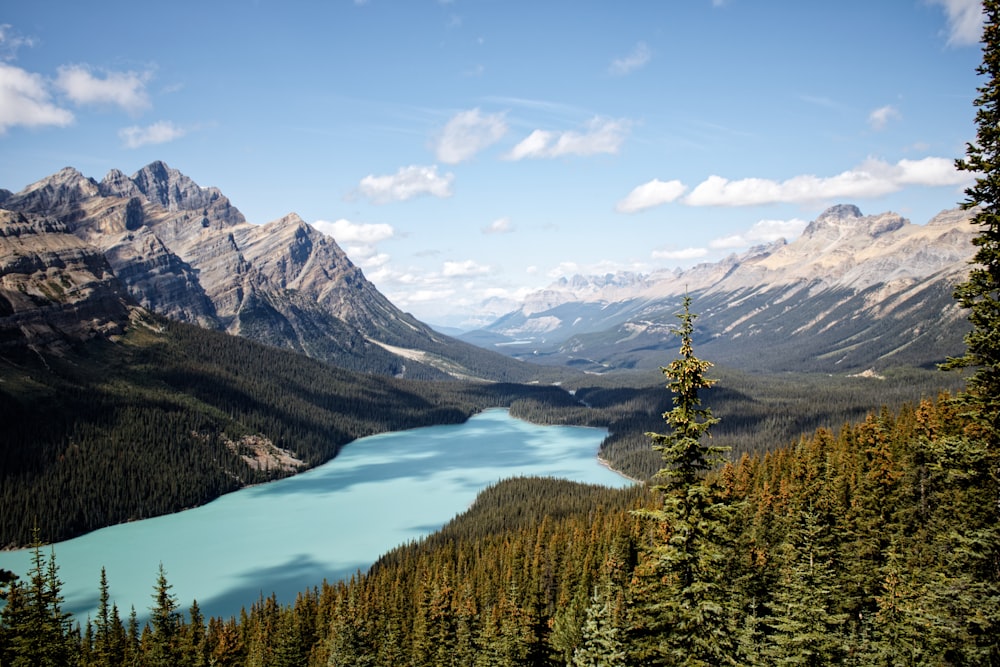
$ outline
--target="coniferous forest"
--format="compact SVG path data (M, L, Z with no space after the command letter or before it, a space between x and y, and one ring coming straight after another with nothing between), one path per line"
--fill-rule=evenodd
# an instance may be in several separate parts
M32 568L18 581L1 572L0 665L462 665L614 666L641 665L1000 665L1000 279L1000 0L987 0L976 137L958 166L977 175L964 206L978 209L975 265L954 296L968 312L972 330L944 367L968 372L957 389L901 405L873 402L862 417L818 427L787 442L738 446L740 428L777 428L748 411L726 438L715 438L727 419L712 402L734 392L697 353L697 305L686 298L676 331L680 352L661 369L667 385L658 426L645 433L645 454L639 455L631 436L612 442L624 469L654 469L647 484L620 491L547 479L513 479L495 484L442 530L420 541L399 547L347 581L318 583L287 605L265 596L232 618L205 618L194 601L179 601L171 592L168 567L151 574L150 619L140 625L135 611L116 608L103 575L95 584L100 604L96 618L81 621L63 613L57 558L40 543L45 526L35 530ZM302 382L313 396L291 404L274 391L274 404L249 402L242 365L206 374L192 353L190 368L177 359L147 389L161 398L162 414L193 408L193 419L264 433L311 461L333 455L321 449L319 434L332 427L330 401L349 401L354 394L309 385L323 380L290 369L281 382ZM648 412L648 394L606 385L564 390L483 385L478 395L438 388L433 400L405 385L371 381L354 389L370 401L401 401L401 422L336 426L347 441L363 431L446 418L425 413L431 406L457 418L486 404L509 405L515 413L547 419L622 426ZM71 461L77 447L116 447L115 428L165 429L154 411L124 418L111 401L123 398L94 381L91 396L73 398L97 410L105 432L77 433L60 461ZM27 485L68 483L26 451L5 451ZM236 457L220 479L250 475ZM26 387L53 402L59 387ZM729 404L734 415L755 399L743 397ZM197 420L174 432L208 432ZM20 540L21 527L13 527L7 539ZM273 409L294 419L270 420ZM256 377L254 396L269 382ZM291 356L271 362L295 365ZM182 444L174 456L189 456ZM219 391L225 400L208 402Z

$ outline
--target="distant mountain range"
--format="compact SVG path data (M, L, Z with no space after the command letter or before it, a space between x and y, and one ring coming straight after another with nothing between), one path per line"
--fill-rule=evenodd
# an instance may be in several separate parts
M130 177L114 169L99 182L68 167L17 192L0 192L0 344L50 347L100 334L110 335L127 325L131 310L139 306L172 319L226 332L295 351L350 369L402 377L429 379L461 378L528 382L546 371L441 334L395 307L370 283L333 240L292 214L264 225L250 224L217 188L205 188L161 162L153 162Z
M828 208L792 242L780 241L686 270L566 278L528 297L520 307L479 330L452 337L435 330L395 307L370 283L333 240L292 214L265 224L250 224L217 188L205 188L159 161L130 176L114 169L99 182L68 167L15 193L0 189L0 348L19 344L52 350L89 337L117 335L145 308L172 319L235 334L354 370L421 379L457 378L521 382L556 379L555 365L596 373L615 368L656 368L675 354L674 316L685 292L694 298L699 354L715 362L749 370L780 371L860 372L895 365L930 366L964 349L965 316L952 297L954 286L965 277L973 251L971 213L955 209L918 226L894 213L865 216L853 205Z
M965 278L974 249L971 242L976 231L969 211L948 210L919 226L892 212L865 217L855 205L837 205L825 211L792 243L783 240L690 269L643 274L623 273L564 279L528 297L521 307L480 330L463 334L462 338L521 358L598 372L612 368L662 366L673 356L675 315L685 292L693 298L693 309L698 315L696 341L701 357L748 370L855 372L895 365L930 366L964 349L965 315L951 296L955 285Z

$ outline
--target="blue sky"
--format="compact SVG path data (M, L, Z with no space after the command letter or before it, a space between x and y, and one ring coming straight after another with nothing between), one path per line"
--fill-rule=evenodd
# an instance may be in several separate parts
M475 316L486 298L518 298L563 276L692 266L783 236L791 239L830 204L853 203L869 214L893 209L919 224L960 202L969 178L952 167L973 138L981 12L978 0L846 0L826 3L795 0L560 1L476 0L362 0L144 3L111 1L90 3L19 0L0 7L0 187L15 191L68 165L99 180L112 168L131 173L159 159L205 186L217 186L255 224L293 212L333 236L378 288L400 307L431 323L460 324Z

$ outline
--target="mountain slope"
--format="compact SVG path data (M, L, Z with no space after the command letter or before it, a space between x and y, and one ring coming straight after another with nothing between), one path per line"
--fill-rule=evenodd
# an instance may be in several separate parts
M189 178L157 161L130 177L114 169L100 183L69 167L6 197L1 205L8 210L49 216L61 222L70 233L101 250L116 275L139 305L172 319L232 333L354 369L407 377L442 378L457 376L496 380L524 381L538 378L538 369L442 335L392 305L364 276L333 239L319 232L293 214L262 225L250 224L217 188L201 188Z
M121 334L129 323L131 300L114 275L108 263L100 252L72 235L64 224L54 219L0 210L0 353L25 346L30 349L63 349L73 341L86 340L99 336Z
M684 271L664 271L645 276L631 274L565 281L529 298L521 308L466 339L533 360L597 370L613 367L647 367L662 364L665 351L673 346L674 314L684 293L692 294L697 314L697 341L707 359L751 370L854 371L890 365L932 365L960 348L966 326L963 314L951 296L954 286L964 278L973 252L970 212L946 210L924 225L915 225L893 212L865 217L856 207L840 205L826 210L793 243L779 242Z

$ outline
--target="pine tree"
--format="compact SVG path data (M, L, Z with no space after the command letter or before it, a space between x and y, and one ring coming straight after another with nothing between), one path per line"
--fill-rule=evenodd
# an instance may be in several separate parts
M63 597L54 552L47 559L42 552L42 546L36 532L32 555L32 564L24 584L12 583L2 616L6 637L5 655L0 655L4 665L19 666L56 667L72 663L79 641L74 642L71 630L71 615L62 611Z
M977 131L976 140L966 145L966 158L955 161L958 169L976 173L975 183L965 191L967 198L962 208L977 210L972 221L980 230L972 242L977 248L967 280L955 289L955 299L968 310L972 329L965 338L967 350L961 357L949 359L944 368L974 368L965 390L957 398L972 426L959 437L937 441L943 470L971 502L957 510L956 518L964 520L961 529L946 535L946 542L956 555L954 569L943 573L936 591L951 590L947 602L958 602L966 611L952 631L962 638L971 660L1000 662L1000 531L1000 395L1000 0L984 0L983 59L976 72L985 78L975 102Z
M766 652L776 665L797 664L817 667L842 663L846 655L844 637L848 614L835 612L833 608L840 596L833 568L831 551L829 545L829 527L824 524L812 507L806 506L797 511L796 524L778 551L781 577L772 602L773 613L764 623L772 629Z
M968 198L962 205L965 209L978 209L972 221L981 229L972 242L978 248L967 280L956 288L955 297L963 307L970 309L969 320L974 327L965 338L967 350L963 356L949 359L944 368L975 368L975 374L969 379L967 390L960 398L973 409L971 414L990 435L993 445L997 446L1000 418L1000 266L1000 1L984 0L985 23L983 35L983 60L976 72L987 78L975 100L977 131L976 142L967 144L966 158L955 161L957 168L978 174L975 183L965 191Z
M662 416L673 431L667 434L649 433L655 450L660 452L664 465L655 478L667 480L653 487L662 494L663 504L659 509L641 511L640 515L656 522L654 542L639 570L634 590L633 625L638 644L635 659L645 664L733 665L737 647L723 571L727 555L729 510L715 486L704 482L704 475L722 462L725 449L705 444L710 429L717 421L708 408L701 407L700 391L716 383L703 375L713 364L695 357L692 340L695 316L690 310L691 298L685 295L682 312L677 315L682 325L674 331L681 339L680 357L661 370L670 380L667 387L674 393L672 410Z
M159 568L153 596L154 602L150 616L151 630L150 639L147 651L146 660L149 665L166 667L176 665L179 657L179 639L181 624L180 615L177 611L178 604L176 599L170 591L172 587L167 581L164 568L161 562Z
M99 589L99 602L97 614L94 624L94 664L103 667L109 667L122 664L124 657L124 631L116 607L111 604L106 570L102 566Z
M616 620L614 610L614 599L610 584L602 588L596 588L586 612L586 617L583 625L581 645L573 652L572 667L627 667L627 663L623 633Z

